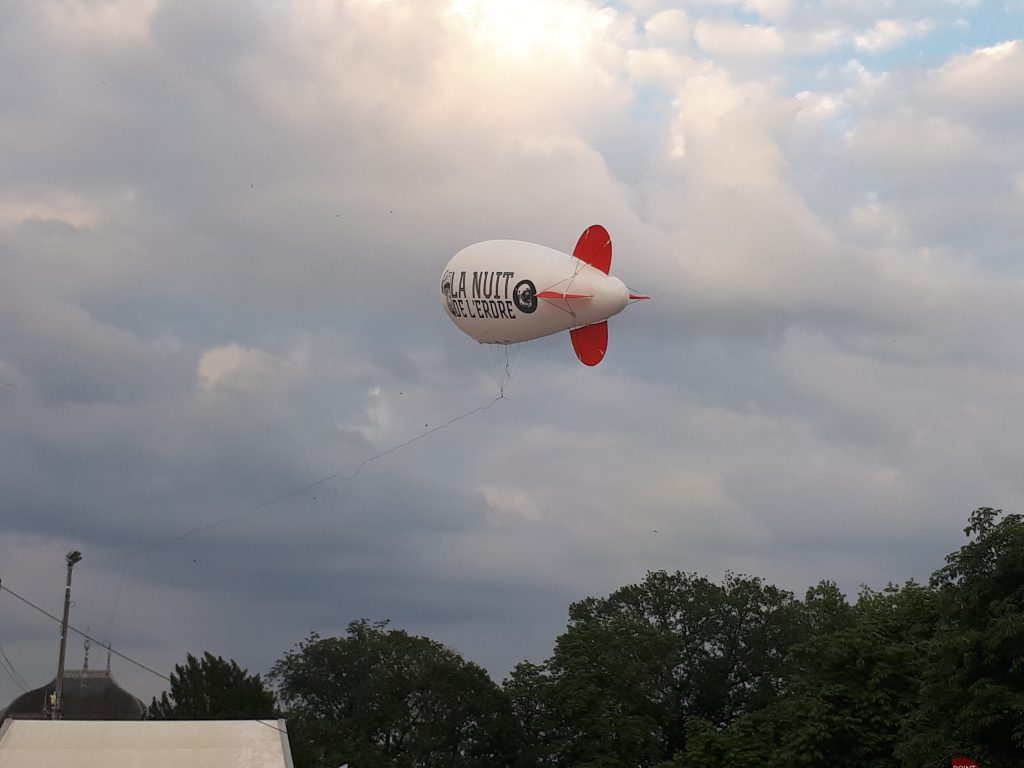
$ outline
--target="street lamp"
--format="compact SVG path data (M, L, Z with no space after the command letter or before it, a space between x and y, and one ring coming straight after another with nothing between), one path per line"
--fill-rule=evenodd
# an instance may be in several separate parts
M61 635L58 670L55 685L54 697L51 712L51 719L58 720L63 719L63 698L62 694L65 663L65 658L71 594L72 570L75 564L82 560L82 553L74 549L66 555L67 569L67 576L63 616L61 627Z

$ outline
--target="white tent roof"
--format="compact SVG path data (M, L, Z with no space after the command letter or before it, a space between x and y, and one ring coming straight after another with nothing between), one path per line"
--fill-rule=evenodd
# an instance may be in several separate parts
M284 720L208 721L84 721L6 720L0 728L0 768L293 768Z

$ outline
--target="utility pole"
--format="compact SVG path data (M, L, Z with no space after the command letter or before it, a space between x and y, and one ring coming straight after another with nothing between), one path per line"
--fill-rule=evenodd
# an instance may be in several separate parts
M51 711L51 720L63 720L63 698L62 694L65 663L65 658L71 596L72 569L75 564L82 560L82 555L78 550L73 550L66 555L67 568L67 576L60 645L58 671L55 683L55 689Z

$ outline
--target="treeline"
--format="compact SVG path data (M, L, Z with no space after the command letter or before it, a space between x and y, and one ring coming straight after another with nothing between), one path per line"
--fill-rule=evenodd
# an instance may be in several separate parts
M345 637L323 638L314 634L280 659L264 681L209 653L175 668L170 693L151 703L149 716L167 718L286 716L296 767L334 768L347 762L353 768L687 768L803 766L949 766L953 756L971 756L984 768L1024 766L1024 522L1020 516L982 507L970 515L966 543L924 584L912 582L878 591L864 588L852 604L829 580L809 589L802 600L755 577L728 574L720 585L696 574L656 572L603 598L588 598L570 606L568 626L544 664L520 663L499 687L483 669L435 641L365 621L352 622Z

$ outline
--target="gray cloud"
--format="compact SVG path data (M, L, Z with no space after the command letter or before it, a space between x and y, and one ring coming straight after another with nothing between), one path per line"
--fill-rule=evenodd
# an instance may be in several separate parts
M949 55L935 65L871 70L849 59L855 37L884 19L868 4L747 3L790 47L781 64L731 57L737 11L691 6L685 18L655 15L664 4L537 3L519 11L468 3L183 4L110 1L3 7L0 38L11 77L0 83L0 484L0 579L57 613L64 552L81 547L73 619L163 672L190 652L215 651L261 671L310 631L337 632L356 617L383 618L451 644L501 677L515 661L547 655L572 600L613 589L653 568L752 572L799 591L821 578L837 578L845 589L928 575L961 540L962 521L973 506L1019 503L1020 304L1018 267L1024 152L1013 116L1021 42ZM512 236L570 250L583 227L597 221L614 235L616 273L656 298L612 321L610 354L598 370L577 366L566 337L531 342L504 400L494 403L504 350L480 348L445 320L436 291L439 271L452 252L474 240ZM33 685L53 675L55 630L49 622L0 595L0 643ZM115 674L143 698L163 688L151 675L115 660ZM689 39L703 21L724 51L719 59ZM18 692L2 679L0 700Z

